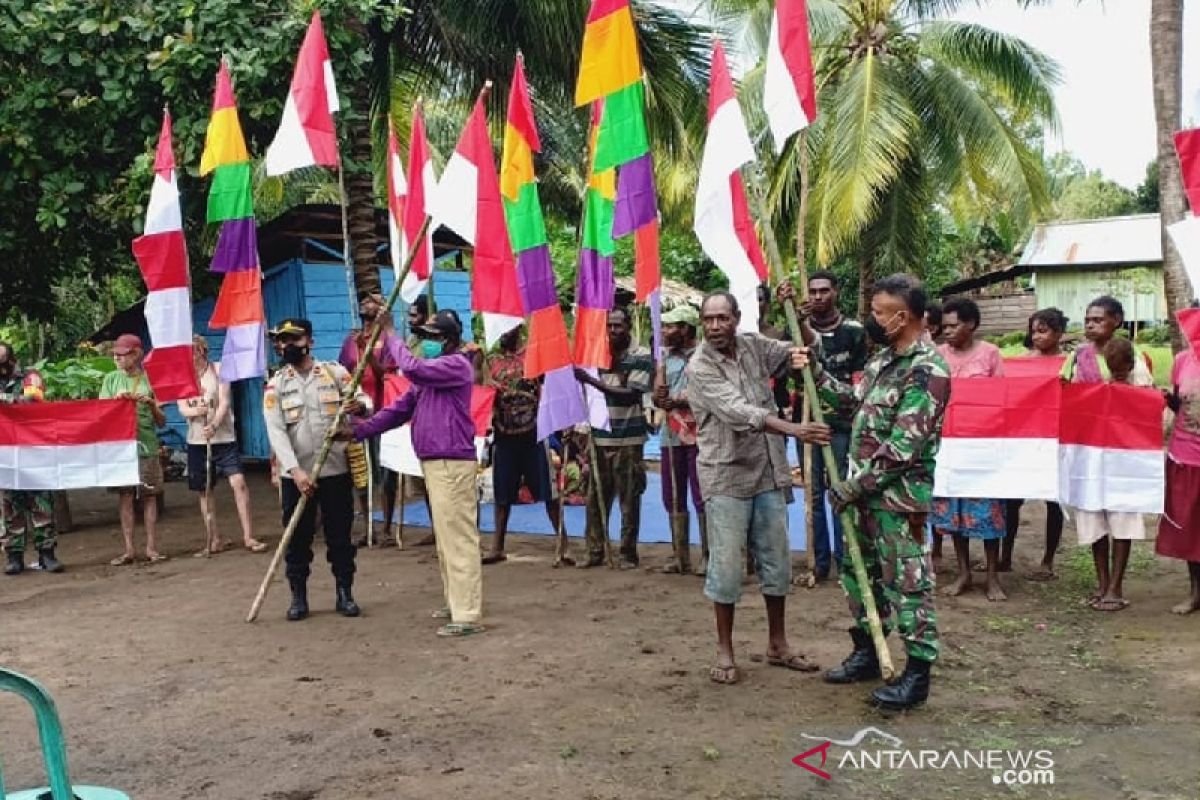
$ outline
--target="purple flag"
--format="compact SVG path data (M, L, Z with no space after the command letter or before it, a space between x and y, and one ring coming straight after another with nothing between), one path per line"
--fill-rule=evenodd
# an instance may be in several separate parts
M649 296L649 304L652 328L651 349L651 357L655 362L659 362L659 355L662 345L662 325L661 318L662 314L660 289L655 289Z
M547 245L543 245L517 253L518 286L526 313L531 314L535 311L556 305L558 301L554 274Z
M225 338L220 365L220 377L222 382L229 383L246 378L264 376L266 371L265 350L265 333L263 323L252 323L232 326L225 330Z
M234 272L255 269L258 265L256 222L252 216L247 218L230 220L223 223L220 230L218 242L211 262L210 271L220 273Z
M545 373L538 410L537 427L537 437L540 442L556 431L563 430L588 421L588 413L584 405L579 383L575 377L572 366L566 366Z
M612 236L617 238L629 235L639 228L658 219L655 184L651 156L647 154L619 168L617 192L612 232Z
M613 304L615 292L612 258L603 256L587 247L580 250L578 270L576 303L581 307L610 310Z

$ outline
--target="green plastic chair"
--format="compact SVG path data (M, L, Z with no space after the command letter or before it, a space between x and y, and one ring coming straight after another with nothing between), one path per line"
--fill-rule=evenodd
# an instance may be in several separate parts
M0 691L11 692L22 696L33 708L38 727L45 768L50 781L50 787L6 793L2 770L0 768L0 800L130 800L126 794L116 790L91 786L71 785L68 774L65 740L59 716L49 692L33 679L0 667Z

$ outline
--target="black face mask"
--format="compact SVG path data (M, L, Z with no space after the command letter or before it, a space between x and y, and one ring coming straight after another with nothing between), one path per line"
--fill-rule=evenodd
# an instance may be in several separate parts
M282 358L285 363L294 366L298 365L303 362L307 355L309 354L310 348L306 346L302 346L294 344L288 344L283 347L282 354Z
M0 362L0 376L9 377L15 372L15 362Z
M883 325L878 322L873 315L869 315L864 323L864 327L871 340L880 345L886 346L890 344L891 340L891 332ZM892 319L896 319L894 314Z

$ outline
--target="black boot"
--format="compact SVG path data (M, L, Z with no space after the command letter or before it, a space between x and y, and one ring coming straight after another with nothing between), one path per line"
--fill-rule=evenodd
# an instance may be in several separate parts
M909 656L907 660L905 671L898 680L891 684L879 688L872 692L871 699L876 706L888 710L902 710L912 708L926 701L929 693L931 662Z
M337 612L343 616L348 617L356 617L360 615L361 611L352 596L351 590L352 582L348 580L337 582L335 607Z
M7 575L16 575L21 573L24 569L23 551L10 551L7 552L7 560L4 572Z
M53 573L60 573L64 571L64 565L56 558L53 546L39 549L39 564L41 569L46 572Z
M854 650L842 663L840 667L827 671L824 676L825 683L845 684L878 678L881 674L877 655L871 635L857 627L850 628L849 632L854 643Z
M307 598L306 579L302 578L288 578L292 593L292 602L287 611L287 619L290 621L297 621L305 619L309 615L309 610Z

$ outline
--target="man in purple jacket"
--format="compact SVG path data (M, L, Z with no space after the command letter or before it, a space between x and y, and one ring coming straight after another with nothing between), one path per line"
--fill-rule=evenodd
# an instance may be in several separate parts
M455 312L443 309L417 330L424 358L417 358L401 343L392 347L392 356L412 387L403 397L369 419L354 425L354 438L360 441L411 422L413 447L422 466L437 536L436 546L447 606L434 615L451 620L436 631L442 636L463 636L482 632L482 575L476 519L476 453L474 443L474 427L470 412L474 370L470 358L462 352L462 326Z

